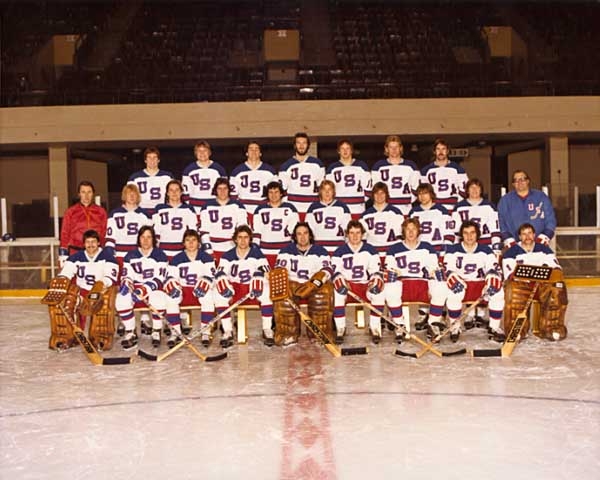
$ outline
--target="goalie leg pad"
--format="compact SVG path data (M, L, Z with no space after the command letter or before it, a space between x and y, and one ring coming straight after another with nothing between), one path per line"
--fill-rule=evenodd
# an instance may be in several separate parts
M521 281L508 281L505 286L504 293L505 293L504 320L504 332L510 332L515 319L523 311L533 288L533 284ZM523 328L521 336L523 340L527 336L530 326L529 319L527 319Z
M99 350L109 350L112 348L115 331L115 311L116 285L107 289L102 295L101 304L101 308L92 316L89 329L89 338L92 344Z
M290 304L288 300L284 299L273 302L275 323L275 333L274 338L276 345L281 346L293 343L297 343L300 333L300 325L299 316Z
M74 336L70 325L67 319L59 307L55 305L49 305L50 327L51 334L49 341L49 348L53 350L59 350L69 348L75 344L76 340Z
M568 298L562 270L558 269L554 269L551 275L549 283L542 283L539 288L540 313L539 330L540 337L553 341L563 340L567 335L567 329L565 323L565 316L568 303Z
M325 283L322 287L311 295L308 300L308 315L329 338L333 338L333 320L334 304L333 287L331 283ZM313 335L310 331L309 336Z

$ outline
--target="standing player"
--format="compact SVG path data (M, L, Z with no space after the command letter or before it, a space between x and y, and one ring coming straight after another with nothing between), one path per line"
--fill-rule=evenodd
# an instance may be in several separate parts
M349 140L343 139L338 142L337 149L339 155L339 159L328 166L326 170L326 179L332 181L336 186L336 197L348 206L353 219L358 219L365 209L365 203L371 189L371 175L366 163L361 160L356 160L353 156L354 152L353 145Z
M246 162L235 167L231 175L230 180L232 188L232 198L239 200L244 206L248 213L250 223L252 223L253 215L258 205L263 202L264 190L266 185L276 179L276 174L274 168L270 165L262 162L260 145L255 141L250 141L246 148Z
M508 247L512 246L519 235L520 226L526 223L531 224L537 234L536 241L547 245L554 236L557 223L552 203L546 194L539 190L530 188L530 180L528 174L522 170L516 170L511 177L515 189L501 198L498 207L501 234L505 244Z
M276 181L272 181L266 186L267 199L267 203L259 206L255 211L254 220L254 240L260 247L268 261L271 268L274 268L277 255L279 251L290 243L291 239L291 233L299 220L298 212L292 204L282 200L285 193L281 184Z
M200 237L196 230L189 229L184 232L183 240L184 250L176 255L170 262L169 271L169 277L181 286L182 293L180 306L190 306L201 305L201 322L204 326L209 323L215 314L213 280L216 267L214 260L209 254L200 249ZM205 343L209 342L209 334L202 337Z
M157 240L153 228L149 226L142 226L138 234L138 248L125 256L119 292L116 299L116 308L125 328L125 334L121 342L122 347L126 349L132 348L139 342L135 327L134 307L146 307L148 303L152 309L152 327L151 336L153 346L159 347L161 339L162 316L166 313L167 320L171 326L171 337L168 342L174 344L181 338L181 332L178 302L163 291L167 279L168 269L168 260L166 254L157 247ZM148 333L145 328L142 324L143 333ZM174 298L178 295L173 293Z
M211 253L214 249L214 257L217 264L223 253L234 247L234 243L232 240L235 229L239 226L248 224L247 213L242 204L239 202L230 198L231 190L231 186L227 178L219 178L215 183L213 193L216 198L207 201L200 213L200 231L203 248Z
M171 180L167 185L167 189L165 203L157 205L156 212L153 216L154 229L161 248L170 260L177 254L182 251L183 233L188 229L197 230L198 219L196 214L191 206L182 202L182 195L183 189L181 183L177 180Z
M139 207L141 200L141 196L138 187L134 184L127 184L123 187L121 198L123 205L110 212L107 223L107 228L105 249L113 251L121 267L125 256L129 252L137 249L137 237L139 229L145 225L152 225L151 219L147 216L146 211Z
M480 228L476 222L469 220L463 222L459 230L462 241L449 247L444 258L446 266L447 284L449 291L446 303L451 330L450 337L453 342L457 341L461 332L461 326L458 320L462 311L462 302L468 302L475 301L481 297L483 293L488 297L489 317L489 330L490 339L499 342L504 342L505 336L500 327L504 305L504 292L502 288L502 279L499 266L495 255L488 246L479 244ZM437 336L436 326L433 325L433 335Z
M315 244L315 238L307 222L300 222L295 226L292 236L293 242L281 250L277 258L276 267L283 267L288 271L291 293L297 297L296 292L306 292L302 298L306 298L308 306L308 314L311 318L329 337L332 333L333 299L333 287L328 281L331 276L331 264L329 255L323 247ZM275 344L280 345L287 345L297 343L300 332L300 323L297 313L285 299L275 303Z
M85 249L82 240L84 232L91 230L95 230L99 235L101 244L104 243L106 232L107 214L104 208L93 203L95 190L93 184L88 181L81 181L78 187L79 202L67 209L63 217L60 239L59 256L59 264L62 267L68 256L76 252Z
M432 185L438 202L442 205L451 213L458 201L465 197L465 185L468 179L465 169L456 163L449 160L449 146L444 140L439 138L434 141L433 151L434 157L434 161L426 166L421 171L421 182Z
M248 225L241 225L236 228L233 236L234 248L224 253L220 261L219 267L215 276L216 288L215 302L218 314L226 309L230 301L234 302L251 292L253 299L243 302L247 304L258 302L261 308L263 335L264 342L268 346L272 346L274 342L272 326L273 314L273 307L270 297L268 280L264 275L270 270L267 261L258 246L252 242L252 231ZM224 332L221 341L221 346L226 348L233 344L232 323L229 313L221 321Z
M182 184L184 189L183 200L189 203L198 214L207 201L215 198L213 191L215 183L217 179L227 177L224 167L210 158L211 154L211 145L206 141L198 141L194 147L194 153L196 160L185 167L182 173Z
M347 225L351 218L350 209L343 203L336 199L336 188L334 183L329 180L324 180L319 187L319 201L311 204L306 214L306 222L310 225L311 229L314 233L316 241L331 253L338 247L344 243L344 232Z
M398 309L392 301L397 298L402 298L402 303L411 302L418 302L430 304L430 310L425 319L425 328L427 328L427 318L431 324L440 323L444 304L448 291L438 261L437 253L431 245L420 238L420 224L418 218L407 218L402 225L402 232L403 240L393 245L388 251L385 260L385 268L387 276L384 291L384 295L390 307L390 312L396 325L403 325L407 332L411 331L408 305ZM400 344L404 339L404 334L401 329L396 329L396 339Z
M372 192L372 206L365 210L360 219L360 221L365 228L366 234L365 240L376 248L383 260L387 251L391 245L395 244L401 235L401 228L403 217L401 211L389 203L389 196L387 184L378 181L373 187Z
M415 198L415 192L419 182L420 174L416 164L412 161L403 158L403 146L399 137L395 135L391 135L386 138L384 148L384 152L387 158L381 160L375 163L372 170L372 180L373 184L380 182L384 183L388 186L389 202L401 211L403 215L407 215Z
M334 296L334 319L336 330L336 343L341 344L346 330L345 307L349 290L358 295L365 301L369 302L381 311L384 307L383 288L384 284L380 266L379 255L374 247L362 240L365 230L362 224L357 220L351 220L348 224L346 231L348 242L336 249L332 256L331 262L334 272L332 280L335 291ZM381 336L381 321L380 316L370 313L370 329L374 343L379 343ZM401 306L400 296L396 297L397 307Z
M144 152L144 160L146 168L132 174L129 178L127 183L135 184L138 188L141 195L140 207L146 210L149 216L153 214L157 205L162 202L165 197L167 183L174 178L171 172L159 169L160 157L160 152L158 148L154 147L147 147Z
M288 195L287 201L294 205L299 213L300 219L303 221L309 206L314 202L318 201L318 188L325 176L325 170L321 160L308 154L310 143L309 136L305 133L297 133L294 138L294 147L295 151L294 156L290 158L282 164L279 170L279 177Z

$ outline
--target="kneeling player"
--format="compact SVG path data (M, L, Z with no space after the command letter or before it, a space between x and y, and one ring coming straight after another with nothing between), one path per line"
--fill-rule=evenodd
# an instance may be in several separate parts
M523 311L531 292L535 285L535 279L515 278L514 272L518 264L537 266L547 266L553 269L549 279L540 282L536 296L540 303L540 312L539 327L534 326L533 333L538 336L551 340L561 340L567 337L567 328L565 324L565 317L568 300L567 293L562 270L554 253L547 245L536 242L536 233L534 227L528 222L519 227L519 241L504 253L502 265L506 280L506 307L504 315L505 325L505 330L509 332L517 315ZM521 338L525 337L529 329L529 322L528 320L522 332Z
M379 254L373 246L363 241L362 238L366 231L363 225L357 220L350 220L346 229L347 243L336 249L331 260L334 273L332 280L335 289L334 298L334 320L336 328L336 343L342 344L346 328L345 307L349 290L372 304L381 311L384 305L383 288L383 276L380 270ZM379 343L381 336L381 320L378 315L370 314L370 329L374 343ZM399 307L401 303L399 294L395 299Z
M504 305L504 292L502 288L502 280L495 255L489 247L478 243L480 235L480 227L476 222L469 220L462 223L459 232L462 242L448 247L444 258L447 271L447 284L450 290L446 302L449 314L452 341L456 342L461 332L461 327L458 321L462 311L462 302L476 301L484 294L489 298L488 303L490 321L488 331L490 338L498 342L502 342L506 339L504 333L500 327Z
M65 312L59 307L54 305L50 305L51 335L49 342L49 348L59 350L71 347L75 342L71 329L66 320L65 315L72 316L71 320L75 321L74 315L81 305L79 320L80 327L85 330L85 313L92 315L89 331L90 340L95 347L100 350L107 350L111 348L115 330L113 305L115 292L113 288L117 279L119 268L116 260L110 251L100 248L100 236L95 230L87 230L83 235L84 250L69 256L57 278L53 279L50 285L50 291L58 284L68 285L64 279L75 280L79 296L85 298L92 289L104 298L93 308L85 308L91 305L85 300L71 299Z
M258 246L252 242L252 230L246 225L241 225L236 228L233 235L233 241L236 247L224 253L219 262L219 267L215 276L216 288L215 302L218 313L224 311L231 301L235 301L251 292L253 299L244 303L258 302L261 308L263 335L264 342L268 347L274 344L272 325L273 313L273 307L270 297L268 281L265 274L269 269L268 262ZM224 333L221 340L221 346L225 348L230 347L233 343L233 337L231 315L226 315L221 321Z

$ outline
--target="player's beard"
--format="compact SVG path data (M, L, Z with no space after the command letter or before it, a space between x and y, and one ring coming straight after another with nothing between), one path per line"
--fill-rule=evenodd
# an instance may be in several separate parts
M307 146L305 150L303 151L298 150L298 148L295 148L295 151L296 155L303 156L307 154L308 152L309 147Z

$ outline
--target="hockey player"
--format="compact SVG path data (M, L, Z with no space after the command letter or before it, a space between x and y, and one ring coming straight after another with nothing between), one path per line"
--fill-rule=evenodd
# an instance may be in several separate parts
M325 170L321 160L308 154L310 143L309 136L305 133L297 133L294 138L294 147L295 151L294 156L285 161L280 167L278 176L282 182L284 189L288 192L287 201L294 205L299 213L300 219L303 221L309 206L314 202L318 201L318 188L325 176Z
M183 189L181 183L177 180L171 180L167 185L165 203L157 205L156 212L152 218L157 239L160 247L170 260L182 250L183 233L188 229L197 230L198 218L192 207L186 203L182 203L182 197Z
M400 210L389 203L389 196L387 184L378 181L373 187L372 192L372 201L373 205L367 209L360 217L360 221L365 228L366 233L365 240L376 248L383 260L389 247L397 242L401 235L401 226L404 218Z
M460 228L463 222L471 220L479 225L481 234L478 243L489 246L497 257L501 254L502 246L502 241L499 229L498 215L495 206L490 202L483 198L483 184L479 179L475 178L469 180L466 185L466 192L467 198L458 202L452 214L453 223L456 228ZM465 326L475 326L487 328L487 323L484 319L485 307L478 305L475 315L470 315L465 322Z
M189 229L184 232L183 240L184 250L176 255L171 261L168 269L169 279L173 279L175 289L179 285L181 289L180 306L190 306L201 305L201 321L203 325L209 323L214 315L214 294L213 283L216 266L213 258L205 252L200 249L200 237L196 229ZM206 344L209 340L209 336L207 333L203 339Z
M384 307L383 290L383 275L380 270L380 262L379 255L374 247L362 240L365 230L363 225L357 220L351 220L346 227L347 243L336 249L332 256L331 262L334 273L332 279L335 291L334 296L334 319L336 330L335 342L339 344L343 343L346 328L345 309L349 290L358 295L365 301L370 303L381 311ZM379 343L381 336L381 318L371 312L370 319L370 329L374 343ZM400 295L396 298L397 306L401 306Z
M174 178L171 172L163 170L159 168L160 158L160 152L158 148L154 147L147 147L144 152L144 160L146 168L130 175L127 183L135 184L138 188L141 195L140 207L147 211L148 216L154 215L156 206L164 200L166 192L166 186L169 181Z
M528 298L536 283L535 280L515 278L514 273L518 264L522 264L534 266L547 266L553 269L549 280L540 283L535 298L539 300L540 306L540 317L538 326L534 325L534 334L550 340L561 340L567 337L567 329L565 325L565 315L568 302L567 292L563 277L563 272L553 251L546 245L537 242L535 227L529 223L523 223L518 231L520 241L504 252L502 263L506 284L505 288L506 304L504 315L505 330L509 332L516 317L525 307ZM522 332L522 339L526 336L529 329L529 320Z
M266 187L267 202L256 209L253 222L254 226L254 234L253 239L260 247L268 261L271 268L274 268L277 255L279 251L290 243L291 239L291 233L299 220L298 212L294 206L288 202L283 202L283 198L285 193L281 184L277 180L269 183Z
M82 240L84 232L90 230L95 230L99 235L101 244L104 243L106 231L107 214L104 208L93 203L95 190L93 184L88 181L81 181L78 186L79 202L67 209L63 217L60 237L59 258L59 262L61 269L68 256L76 252L85 249Z
M547 245L554 236L557 223L552 203L546 194L539 190L530 188L530 179L527 173L522 170L513 171L512 180L515 189L501 198L498 205L498 210L501 234L506 247L512 247L519 235L520 226L526 223L531 224L537 233L536 241Z
M384 182L388 186L389 199L389 203L397 208L406 216L411 209L411 205L415 199L415 193L419 184L420 174L417 165L412 161L403 158L403 146L399 137L395 135L391 135L386 138L384 147L384 151L386 158L376 162L372 169L372 183Z
M152 227L145 226L140 228L138 235L138 248L125 256L120 288L116 300L116 309L125 327L125 334L121 342L123 348L128 349L137 345L138 337L135 328L134 306L139 307L149 306L151 310L152 324L151 332L147 331L147 326L142 325L142 333L151 333L152 342L153 346L158 347L161 341L161 333L162 319L166 311L166 318L171 327L171 334L168 344L173 345L181 340L181 329L178 303L177 298L181 292L175 292L177 286L173 283L166 284L168 265L167 255L157 247L156 235Z
M488 300L489 315L490 319L488 332L491 339L498 342L504 342L505 336L500 326L504 305L504 294L500 269L495 255L489 247L479 243L480 231L479 225L470 219L462 223L459 231L462 241L449 247L444 258L446 269L447 285L450 290L446 301L451 330L450 337L453 342L457 341L461 332L461 326L458 320L462 311L462 302L469 302L478 300L484 293ZM465 329L474 327L465 322ZM437 335L440 331L434 331L433 337ZM436 330L435 324L432 329Z
M259 303L261 310L264 343L268 346L272 346L274 342L272 326L273 314L273 307L270 297L268 280L265 274L270 270L266 259L257 245L252 242L252 231L247 224L236 227L233 236L234 248L224 253L215 276L216 293L215 298L217 313L224 311L231 301L234 302L250 292L254 300L248 300L244 303ZM230 347L233 343L232 323L230 315L226 315L221 321L224 332L221 341L221 346L225 348Z
M232 198L239 200L248 212L249 223L252 224L253 219L253 215L258 205L263 202L264 188L268 184L276 179L275 169L270 165L262 162L260 145L255 141L251 141L247 144L246 153L247 161L234 168L230 178L232 189Z
M194 149L195 161L186 166L182 173L182 184L184 189L183 200L188 203L199 213L207 201L215 198L214 189L215 182L220 178L226 178L227 175L224 167L211 159L211 145L206 141L200 141L195 144Z
M107 223L107 235L105 249L113 251L121 267L125 256L129 252L137 248L137 237L139 229L145 225L152 225L152 221L147 215L146 211L139 207L141 201L141 197L137 185L133 184L126 184L122 190L121 199L123 203L122 206L115 209L110 212Z
M116 260L110 251L100 248L100 235L94 230L87 230L82 236L85 250L79 251L68 257L58 276L74 281L79 289L79 297L85 297L95 286L97 282L101 282L101 289L98 293L102 294L107 293L106 297L107 303L100 312L88 312L93 314L90 324L90 340L97 349L111 349L114 332L114 314L111 307L114 299L114 291L110 289L117 281L119 268ZM73 345L75 341L70 328L65 321L64 313L57 307L50 307L51 333L49 348L54 349L65 349ZM79 326L85 330L85 315L79 315Z
M248 224L247 213L242 204L239 202L230 198L231 190L231 186L227 178L220 178L215 182L213 193L216 198L206 202L200 213L200 232L204 250L208 250L209 253L213 253L217 264L223 253L234 247L234 243L232 239L235 229L239 226Z
M418 218L407 218L402 225L402 232L403 240L391 246L388 250L385 260L386 283L384 289L384 296L390 308L390 312L396 325L402 325L407 332L411 330L408 305L398 309L396 298L402 298L402 304L408 302L420 302L431 305L424 319L426 329L429 324L440 324L444 304L448 291L436 251L433 246L420 238L421 228ZM402 329L396 329L396 338L399 343L405 339Z
M333 298L333 289L330 280L332 271L329 254L322 246L316 245L313 233L307 222L300 222L295 226L292 236L293 242L281 250L277 258L276 267L282 267L287 269L289 275L290 289L296 299L306 299L308 304L308 314L315 323L328 335L332 334ZM275 344L280 345L287 345L297 343L300 332L300 326L299 319L295 311L285 299L275 303Z
M326 170L326 174L325 178L333 182L336 187L336 198L348 206L353 219L358 219L365 209L365 204L371 189L371 174L365 162L354 158L354 148L352 143L346 139L338 141L337 148L339 159L328 166Z
M306 221L310 226L315 236L315 240L329 252L331 253L338 247L344 244L344 231L348 223L351 219L350 211L344 203L336 199L336 188L334 183L329 180L324 180L319 187L319 201L311 204L306 214Z
M421 171L421 183L428 183L432 185L438 203L442 205L451 213L457 203L465 197L465 187L468 177L464 169L456 163L449 160L449 146L444 140L439 138L435 140L433 148L434 161L424 167Z

